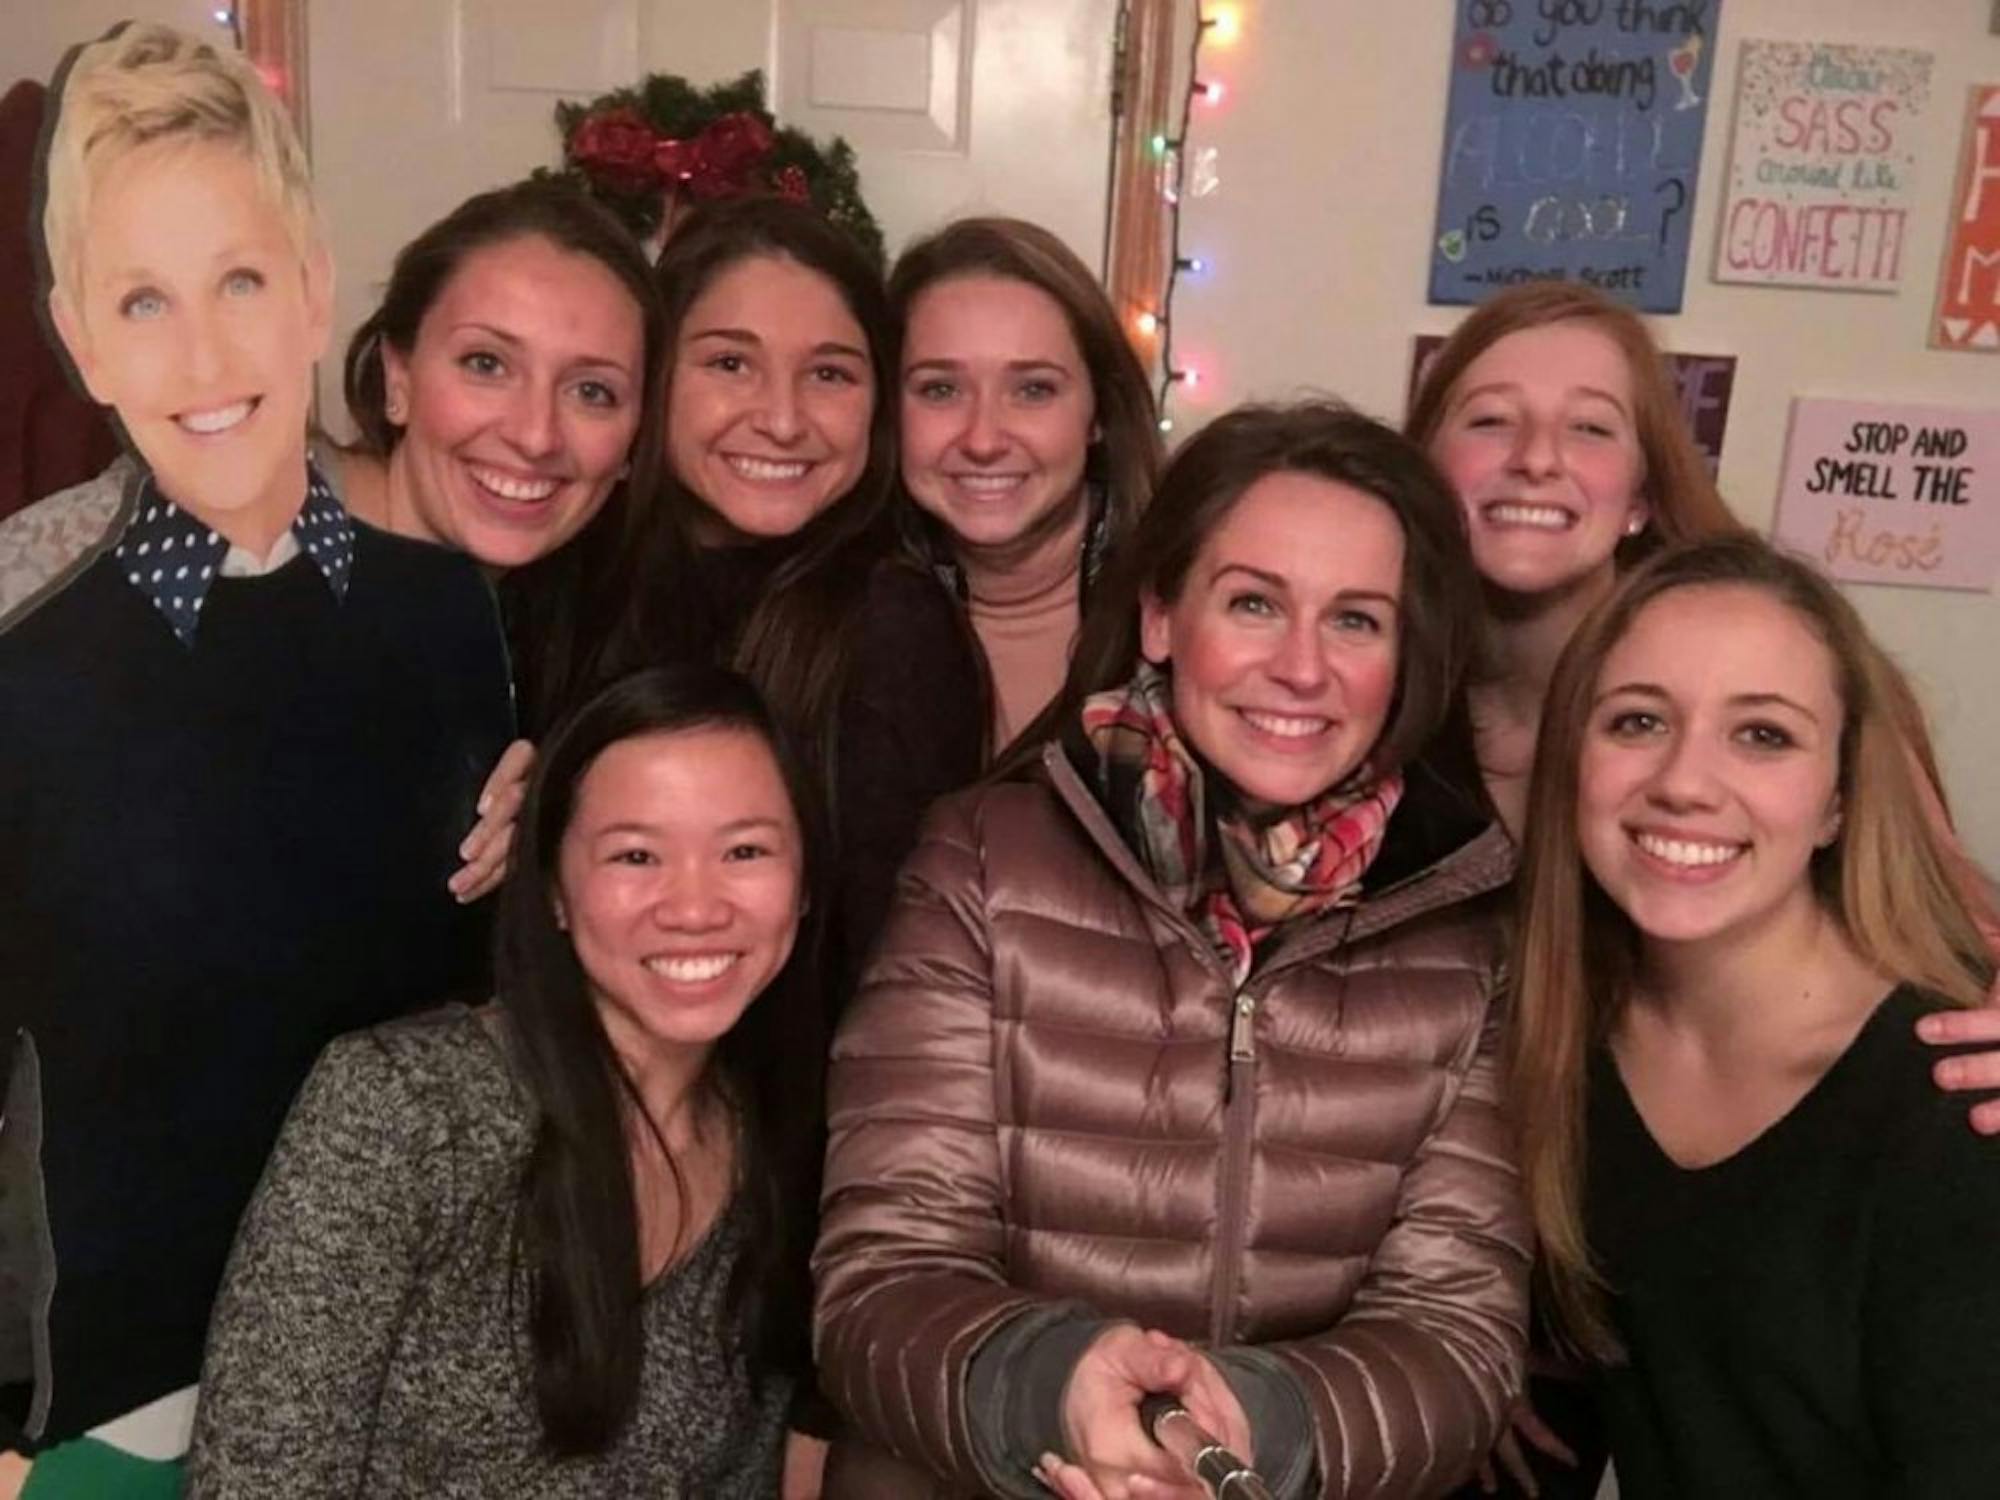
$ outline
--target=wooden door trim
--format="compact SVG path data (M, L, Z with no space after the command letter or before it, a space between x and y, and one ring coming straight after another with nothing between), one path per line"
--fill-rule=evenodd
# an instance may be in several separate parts
M1155 136L1170 136L1176 123L1174 83L1179 61L1174 44L1179 0L1122 0L1117 21L1114 83L1112 200L1107 238L1105 281L1107 292L1131 343L1150 372L1159 354L1158 337L1140 331L1141 314L1155 309L1166 279L1167 237L1165 190L1169 157L1152 149Z
M307 42L307 0L235 0L243 52L290 113L299 136L310 156L310 110Z

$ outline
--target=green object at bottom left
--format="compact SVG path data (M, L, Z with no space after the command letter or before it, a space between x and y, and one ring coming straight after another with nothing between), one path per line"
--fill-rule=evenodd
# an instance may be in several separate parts
M137 1457L96 1439L83 1438L54 1447L36 1456L20 1500L176 1500L181 1491L182 1464L177 1460L151 1460Z

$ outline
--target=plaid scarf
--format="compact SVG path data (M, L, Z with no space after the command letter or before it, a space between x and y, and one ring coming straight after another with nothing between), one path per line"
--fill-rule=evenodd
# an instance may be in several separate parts
M1107 813L1165 895L1192 918L1226 962L1239 986L1251 971L1257 944L1281 924L1356 901L1363 874L1376 855L1403 787L1400 775L1326 792L1314 802L1254 820L1225 781L1205 808L1203 771L1172 720L1170 680L1159 668L1144 662L1129 685L1091 696L1082 707L1083 734L1097 753L1096 790Z

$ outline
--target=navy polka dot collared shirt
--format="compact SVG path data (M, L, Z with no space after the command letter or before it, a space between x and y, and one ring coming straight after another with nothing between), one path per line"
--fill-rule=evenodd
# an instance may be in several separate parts
M184 646L192 647L207 593L231 548L227 539L164 496L149 475L141 486L131 521L114 551L130 583L154 604ZM317 467L307 462L307 496L289 531L300 549L318 569L337 599L344 600L354 557L354 523Z

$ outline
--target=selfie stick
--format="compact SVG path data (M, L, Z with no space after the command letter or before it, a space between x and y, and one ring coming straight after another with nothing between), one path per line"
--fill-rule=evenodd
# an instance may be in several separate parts
M1174 1395L1155 1392L1144 1397L1139 1407L1140 1424L1155 1443L1178 1460L1218 1500L1274 1500L1271 1489L1255 1471L1197 1423Z

